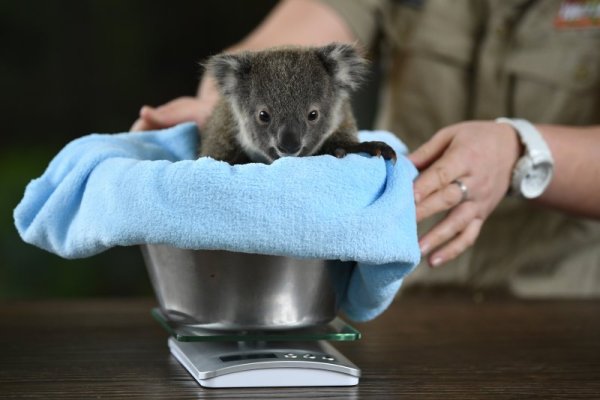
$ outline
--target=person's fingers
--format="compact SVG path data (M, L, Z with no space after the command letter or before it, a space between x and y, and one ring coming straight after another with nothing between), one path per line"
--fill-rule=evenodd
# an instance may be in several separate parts
M156 108L148 106L143 106L140 111L140 118L146 121L148 125L156 126L162 128L170 126L176 123L169 123L173 118L169 118L168 109L166 113L164 108L160 111Z
M419 243L420 248L423 255L428 254L431 250L436 249L456 236L465 229L476 217L476 206L471 203L462 203L453 209L443 220L439 222L424 235L420 238Z
M138 118L133 124L130 129L130 131L145 131L149 130L158 129L158 127L152 126L148 121L143 119L144 118Z
M418 203L416 209L417 223L439 212L447 210L460 204L463 199L463 193L459 185L453 181L448 185L433 193L429 196ZM468 188L470 179L466 178L461 178L461 182Z
M205 115L202 102L196 98L188 97L183 97L174 100L161 106L156 108L145 106L140 110L140 117L146 120L152 124L163 128L190 121L195 122L202 120Z
M452 260L457 257L474 244L480 232L483 222L482 218L476 218L471 220L464 230L440 249L434 252L429 258L429 262L432 267L438 267L447 262Z
M453 137L452 131L448 129L442 129L435 134L432 138L423 144L413 152L408 155L409 160L414 164L417 169L421 170L431 164L438 159L450 143Z
M213 108L217 99L212 99L206 100L193 97L180 97L156 108L146 105L141 108L139 115L139 119L135 121L130 130L145 130L162 129L186 122L195 122L198 126L202 128Z
M149 106L145 105L141 109L139 113L139 117L134 123L130 129L130 131L143 131L159 129L165 128L171 126L165 123L163 119L157 116L155 109Z
M417 204L433 193L449 185L457 178L467 175L468 169L468 162L456 152L449 148L441 157L425 170L421 174L415 181L413 189L415 200Z

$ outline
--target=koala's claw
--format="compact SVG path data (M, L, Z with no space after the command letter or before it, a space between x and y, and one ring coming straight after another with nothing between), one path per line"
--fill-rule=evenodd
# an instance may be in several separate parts
M347 154L347 153L345 149L340 147L341 148L336 148L334 151L334 156L338 158L342 158L346 156Z
M372 141L370 142L364 142L347 146L343 148L337 148L335 151L335 156L339 158L343 157L349 153L366 153L372 156L382 157L387 160L391 160L395 164L398 157L392 147L385 143L380 141Z

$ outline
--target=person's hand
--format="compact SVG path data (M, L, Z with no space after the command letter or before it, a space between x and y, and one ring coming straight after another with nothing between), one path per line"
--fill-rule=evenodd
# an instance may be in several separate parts
M216 88L214 81L211 77L205 76L199 90L198 97L185 96L177 98L167 103L155 108L146 105L141 108L139 118L135 121L130 130L135 131L162 129L167 128L185 122L195 122L199 127L203 127L207 119L219 98L219 94Z
M447 215L428 232L420 238L419 243L423 256L428 256L429 265L436 267L454 259L474 243L485 220L506 194L510 184L512 170L521 152L520 142L516 133L510 125L487 121L471 121L448 126L436 133L431 139L409 155L409 158L421 172L414 185L417 221L448 210Z

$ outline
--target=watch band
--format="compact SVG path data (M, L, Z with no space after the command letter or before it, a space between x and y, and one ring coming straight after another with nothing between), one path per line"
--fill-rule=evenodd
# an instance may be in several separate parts
M529 121L522 119L497 118L496 123L505 123L511 125L518 135L525 148L525 153L517 162L513 170L509 194L516 195L530 199L540 196L545 190L552 179L554 162L549 148L540 133Z
M519 136L521 141L524 145L526 154L530 156L534 164L540 161L549 161L553 163L553 160L551 152L543 138L537 129L528 121L524 119L514 119L501 117L494 120L498 123L505 123L510 125L515 129Z

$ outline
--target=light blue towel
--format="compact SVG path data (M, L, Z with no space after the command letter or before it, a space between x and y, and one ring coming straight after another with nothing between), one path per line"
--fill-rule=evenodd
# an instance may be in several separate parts
M70 142L51 162L44 174L27 185L24 197L14 212L15 224L23 240L66 258L90 257L111 247L144 244L165 244L188 249L216 249L304 258L333 259L357 261L342 308L352 320L369 320L380 314L391 302L403 279L419 261L412 182L416 175L415 167L402 155L395 165L380 158L352 154L340 159L330 156L279 159L270 165L252 164L234 166L208 158L194 159L198 139L195 125L187 123L166 130L135 133L89 135ZM361 132L361 140L385 140L401 154L407 150L392 134L383 132Z

